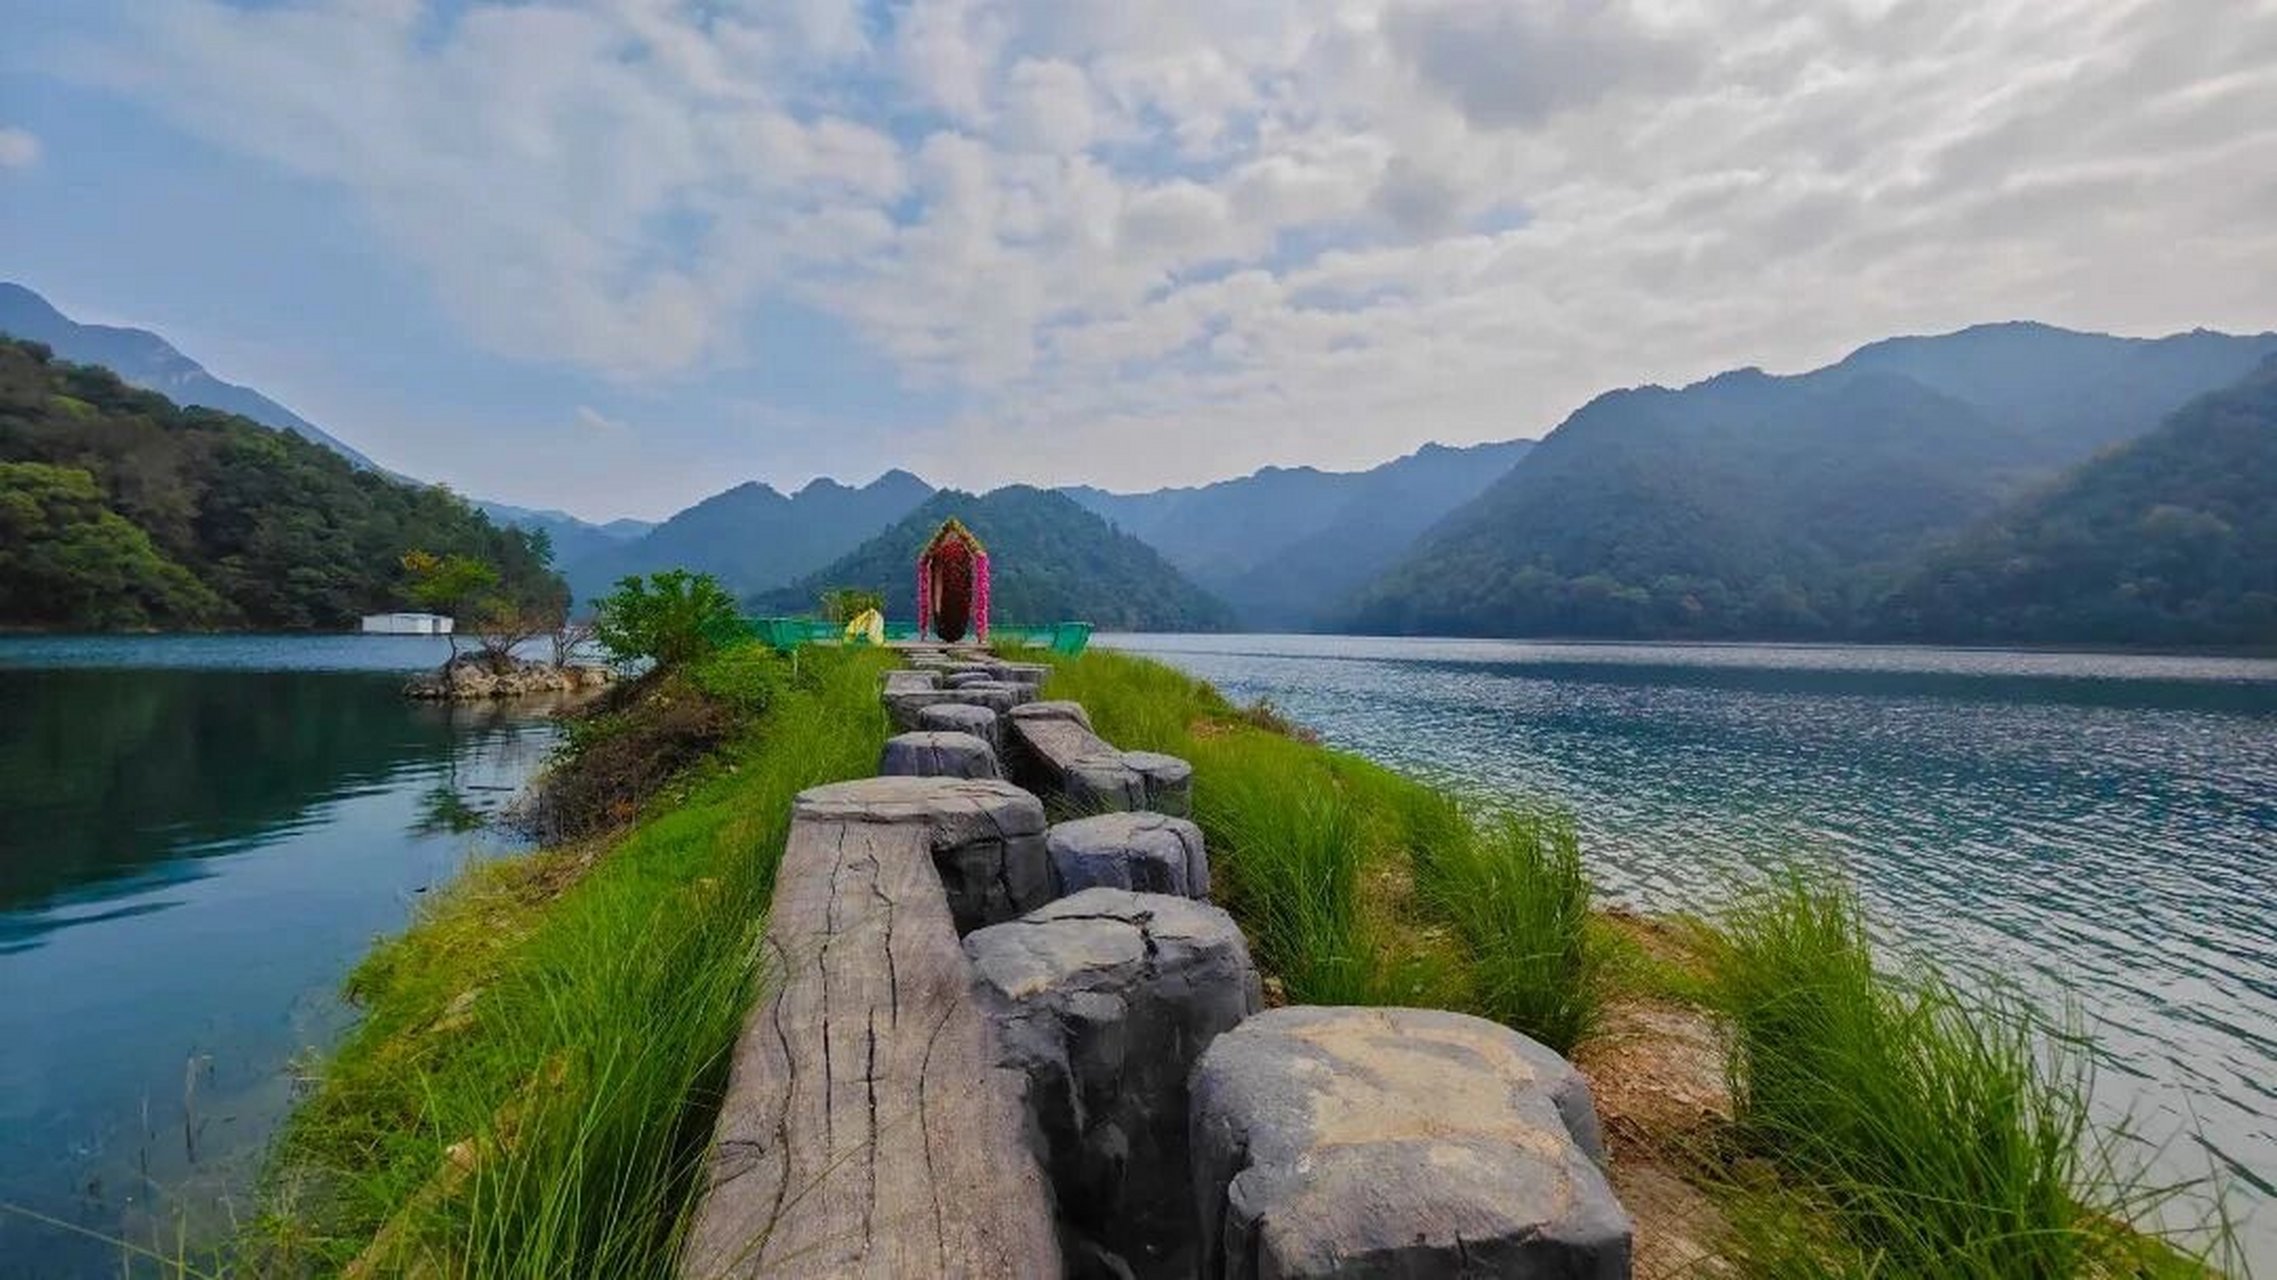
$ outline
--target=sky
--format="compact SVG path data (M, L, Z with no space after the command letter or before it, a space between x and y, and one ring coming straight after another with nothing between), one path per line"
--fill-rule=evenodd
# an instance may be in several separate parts
M2019 318L2126 334L2277 328L2277 0L289 0L0 0L0 277L33 286L75 319L150 326L214 372L281 401L390 467L485 497L598 517L659 517L739 481L865 480L894 465L958 486L1087 482L1124 490L1219 479L1268 464L1367 467L1420 446L1539 436L1598 391L1650 382L1678 385L1733 366L1808 369L1875 338Z

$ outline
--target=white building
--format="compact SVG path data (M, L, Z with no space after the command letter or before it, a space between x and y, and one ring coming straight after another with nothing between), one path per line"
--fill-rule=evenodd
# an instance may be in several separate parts
M455 620L449 616L414 612L397 612L362 616L361 631L368 634L425 635L445 635L454 632Z

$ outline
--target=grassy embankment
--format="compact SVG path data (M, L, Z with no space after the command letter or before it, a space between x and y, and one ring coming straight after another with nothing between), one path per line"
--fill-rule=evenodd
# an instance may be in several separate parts
M1248 931L1260 962L1294 1002L1426 1004L1487 1015L1567 1052L1584 1045L1612 1007L1635 1002L1685 1004L1711 1017L1727 1039L1733 1121L1659 1152L1719 1207L1713 1248L1740 1273L1771 1276L2046 1277L2204 1274L2170 1248L2121 1225L2139 1219L2161 1193L2122 1173L2115 1142L2088 1122L2086 1048L2076 1038L2048 1033L2022 1001L1966 994L1926 964L1895 968L1874 956L1854 892L1834 875L1798 871L1740 894L1718 920L1681 922L1674 946L1640 947L1634 930L1592 911L1573 828L1562 816L1523 808L1470 816L1442 792L1349 755L1296 740L1269 713L1232 707L1205 685L1143 658L1100 652L1058 662L1046 694L1084 702L1100 734L1122 746L1180 754L1196 766L1195 816L1209 840L1217 895Z
M1486 1014L1564 1049L1585 1044L1608 1007L1639 998L1709 1007L1733 1029L1737 1122L1686 1153L1686 1173L1730 1208L1723 1254L1760 1275L2080 1276L2161 1271L2170 1259L2111 1224L2136 1207L2086 1134L2080 1077L2031 1030L1938 984L1876 969L1842 888L1800 879L1739 904L1718 931L1697 927L1678 961L1649 958L1625 930L1592 913L1572 827L1554 815L1517 811L1477 821L1431 787L1297 737L1267 711L1236 708L1199 683L1152 662L1098 652L1057 666L1048 693L1084 701L1100 731L1120 745L1173 751L1196 764L1196 815L1210 838L1218 896L1245 926L1278 999L1436 1006ZM797 667L749 649L642 688L626 708L579 727L550 812L566 831L632 819L632 825L473 869L404 935L376 949L352 982L367 1015L291 1122L244 1259L246 1270L390 1275L631 1277L667 1274L688 1213L729 1045L758 984L756 941L795 791L821 781L870 773L886 731L876 692L883 654L807 650Z
M241 1243L240 1270L277 1274L638 1277L668 1275L733 1038L758 984L757 940L795 793L816 783L872 773L887 729L877 695L883 653L810 652L794 667L754 646L636 686L616 710L578 726L563 773L575 784L554 805L559 826L605 829L546 851L473 867L404 934L377 947L350 981L365 1016L355 1034L325 1062L281 1141L258 1220ZM641 803L676 764L672 782Z

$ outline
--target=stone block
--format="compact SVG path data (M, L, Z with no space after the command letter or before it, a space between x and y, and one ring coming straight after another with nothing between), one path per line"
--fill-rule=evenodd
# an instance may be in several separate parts
M1195 1235L1188 1149L1188 1075L1205 1046L1260 1008L1259 980L1239 929L1221 909L1184 898L1095 887L966 937L981 1008L997 1029L999 1064L1026 1073L1029 1100L1063 1222L1141 1277L1188 1275Z
M918 731L898 735L889 739L882 750L878 772L882 775L992 779L1001 777L995 752L984 739L960 732Z
M1208 859L1201 830L1188 820L1153 812L1117 812L1057 823L1047 831L1047 850L1058 892L1065 895L1100 886L1206 900L1210 885Z
M833 821L851 823L923 823L931 829L929 846L959 934L1016 917L1054 897L1044 838L1046 827L1042 804L1035 796L1005 781L899 776L886 776L825 785L799 794L794 809L794 821Z
M989 708L965 703L944 703L921 708L917 717L919 730L966 733L984 740L996 752L1001 766L1003 747L1000 716Z
M1143 798L1137 807L1160 813L1183 817L1191 815L1191 792L1192 766L1180 758L1157 752L1127 751L1122 754L1123 763L1137 773L1142 780Z
M1203 1276L1211 1279L1455 1275L1624 1280L1631 1274L1632 1228L1599 1167L1601 1148L1586 1083L1566 1060L1516 1032L1476 1017L1431 1010L1293 1007L1262 1013L1213 1041L1191 1079L1191 1142Z

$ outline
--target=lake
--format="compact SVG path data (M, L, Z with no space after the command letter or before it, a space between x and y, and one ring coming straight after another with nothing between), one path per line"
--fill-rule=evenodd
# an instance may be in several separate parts
M1183 666L1241 699L1268 698L1331 742L1485 797L1548 797L1574 810L1605 896L1654 909L1712 909L1730 879L1800 852L1837 859L1862 882L1894 946L2073 996L2103 1041L2100 1100L2162 1142L2154 1158L2185 1177L2219 1167L2257 1207L2271 1198L2277 1132L2277 662L1804 647L1570 645L1304 637L1101 637ZM294 1061L333 1042L350 1018L338 986L375 936L401 929L423 893L511 841L473 823L507 801L552 744L552 725L527 713L414 706L398 696L402 672L439 662L442 643L409 637L0 638L0 1199L102 1234L169 1237L175 1214L208 1226L236 1207L292 1094ZM0 1213L0 1276L116 1275L117 1246ZM2248 1237L2260 1270L2277 1274L2277 1214L2258 1209Z
M400 695L404 672L441 662L440 639L349 637L0 638L0 1201L65 1225L0 1211L0 1277L119 1275L121 1250L102 1236L148 1244L214 1232L243 1209L264 1148L293 1097L294 1062L333 1043L353 1016L338 996L343 979L377 936L402 929L423 893L447 881L469 860L514 844L482 823L518 791L553 742L554 728L534 706L458 708L413 704Z
M2053 1008L2074 1000L2101 1044L2097 1096L2107 1118L2131 1114L2152 1167L2181 1179L2219 1173L2253 1214L2245 1236L2257 1273L2277 1272L2277 665L2277 661L1811 646L1619 645L1261 636L1107 636L1096 643L1147 653L1209 680L1237 700L1267 699L1332 743L1484 798L1546 798L1572 810L1605 897L1654 910L1713 910L1735 878L1799 854L1836 860L1860 883L1891 945L1965 971L2019 979Z

